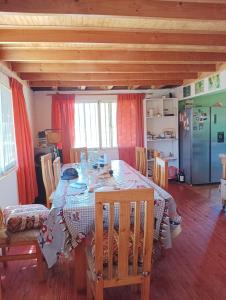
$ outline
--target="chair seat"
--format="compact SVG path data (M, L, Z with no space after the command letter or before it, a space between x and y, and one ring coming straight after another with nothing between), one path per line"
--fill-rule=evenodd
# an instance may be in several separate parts
M32 230L28 230L26 231L13 233L9 231L5 232L7 233L7 239L3 240L0 240L0 246L5 245L10 245L28 243L36 242L38 237L40 233L40 230L38 229L34 229Z
M43 223L47 218L49 213L49 211L44 205L38 204L31 204L27 205L20 205L10 206L6 207L3 211L4 218L7 231L12 232L18 232L22 231L35 229L40 228Z

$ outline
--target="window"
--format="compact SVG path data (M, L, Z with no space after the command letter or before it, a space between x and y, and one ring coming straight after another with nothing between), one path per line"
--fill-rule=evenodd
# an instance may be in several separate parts
M116 116L117 102L92 102L90 103L75 103L75 147L101 148L110 148L117 147L117 135L116 120Z
M6 172L16 165L16 151L15 140L14 129L13 114L12 101L11 90L0 84L0 175L4 174Z

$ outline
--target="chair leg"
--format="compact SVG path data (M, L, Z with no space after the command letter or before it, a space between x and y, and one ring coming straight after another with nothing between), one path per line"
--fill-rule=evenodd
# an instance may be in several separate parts
M95 300L103 300L103 279L100 280L95 283Z
M92 295L91 285L88 275L87 276L87 300L93 300L93 293Z
M2 292L2 288L1 275L0 278L0 300L4 299L3 298Z
M44 270L43 257L38 243L36 243L36 248L37 264L37 269L39 281L41 282L45 280L44 275Z
M150 298L150 275L145 277L144 277L142 281L141 288L141 300L149 300Z
M2 256L6 256L6 247L2 247ZM7 266L8 266L7 261L3 261L3 265L5 269Z

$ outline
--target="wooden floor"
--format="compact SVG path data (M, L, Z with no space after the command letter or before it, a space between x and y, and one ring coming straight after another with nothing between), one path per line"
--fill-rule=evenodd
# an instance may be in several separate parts
M175 183L170 185L169 189L175 198L180 212L183 218L183 231L180 236L174 240L173 248L167 251L166 256L160 261L156 262L153 268L153 278L151 288L151 299L156 300L225 300L226 298L226 212L222 212L218 187L214 185L197 187L191 187ZM34 262L11 262L6 271L0 268L4 291L4 299L9 300L60 300L85 299L85 297L78 297L75 293L75 289L73 281L73 263L72 261L61 258L59 263L50 270L47 271L47 281L42 284L37 283L36 268ZM119 288L121 289L108 290L105 295L105 299L111 300L116 299L140 299L137 295L131 294L129 288Z

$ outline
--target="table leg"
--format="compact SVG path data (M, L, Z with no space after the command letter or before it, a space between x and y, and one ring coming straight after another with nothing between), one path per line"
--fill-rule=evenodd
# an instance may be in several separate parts
M85 250L85 246L86 242L85 239L75 248L74 252L75 258L75 281L76 289L78 293L85 292L86 290L86 275L87 267Z

